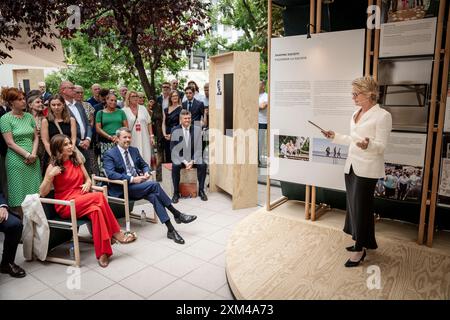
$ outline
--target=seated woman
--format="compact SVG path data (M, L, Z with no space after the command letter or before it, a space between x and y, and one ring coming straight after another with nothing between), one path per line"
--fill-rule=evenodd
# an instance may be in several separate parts
M103 193L97 192L90 193L91 185L91 181L85 168L74 152L71 140L66 135L58 134L52 138L50 143L51 155L51 159L43 181L40 187L40 196L46 196L54 185L55 199L64 200L75 200L75 205L77 218L87 216L92 222L92 231L95 250L95 253L101 267L108 267L108 259L112 254L111 241L117 240L121 243L128 243L133 241L137 238L131 234L126 235L121 231L118 223ZM62 218L66 219L70 218L70 207L61 205L55 205L56 211Z

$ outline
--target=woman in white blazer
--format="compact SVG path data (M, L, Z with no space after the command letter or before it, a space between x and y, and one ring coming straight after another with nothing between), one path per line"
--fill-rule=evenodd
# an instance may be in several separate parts
M356 267L363 261L366 255L366 249L377 249L377 244L375 238L375 228L373 210L374 192L377 180L385 175L384 164L384 153L392 127L392 121L391 114L380 108L376 102L378 94L378 84L372 77L364 77L356 79L352 82L353 90L352 94L355 105L360 107L353 115L350 122L350 136L328 131L322 132L328 139L333 139L333 143L350 145L348 157L344 168L347 197L347 211L344 228L344 232L351 235L355 244L346 248L352 254L345 264L346 267Z

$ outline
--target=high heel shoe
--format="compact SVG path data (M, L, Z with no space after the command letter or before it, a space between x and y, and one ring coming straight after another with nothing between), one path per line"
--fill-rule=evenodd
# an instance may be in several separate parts
M362 257L361 256L360 260L356 261L351 261L349 258L345 264L345 267L349 268L350 267L354 267L358 266L362 261L363 263L365 256L366 258L366 250L364 250Z
M345 248L347 251L352 252L356 252L355 247L354 245L350 246L349 246Z

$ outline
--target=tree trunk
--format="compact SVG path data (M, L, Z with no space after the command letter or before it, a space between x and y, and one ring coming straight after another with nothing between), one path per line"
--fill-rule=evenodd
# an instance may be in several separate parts
M156 97L154 95L155 90L154 81L155 70L151 69L150 72L150 82L146 73L142 57L136 44L131 44L129 48L133 56L136 68L138 72L139 77L147 98L154 97L156 101ZM162 109L160 105L155 105L153 111L152 122L154 126L155 130L154 134L155 136L157 152L157 159L161 159L161 157L164 153L164 148L162 130ZM158 162L156 167L157 175L157 180L161 181L161 169L160 165L161 161Z

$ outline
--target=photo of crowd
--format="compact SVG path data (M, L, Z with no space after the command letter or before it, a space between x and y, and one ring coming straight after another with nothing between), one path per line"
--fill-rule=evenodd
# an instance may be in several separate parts
M298 160L309 161L309 152L310 138L301 136L294 136L274 135L274 153L276 157L294 160Z
M329 139L315 138L314 137L313 142L312 151L313 161L318 162L336 165L344 165L347 158L348 152L348 146L332 143Z
M385 163L385 177L378 180L375 190L375 196L383 198L405 201L417 201L421 195L422 185L422 180L423 168L414 166Z

